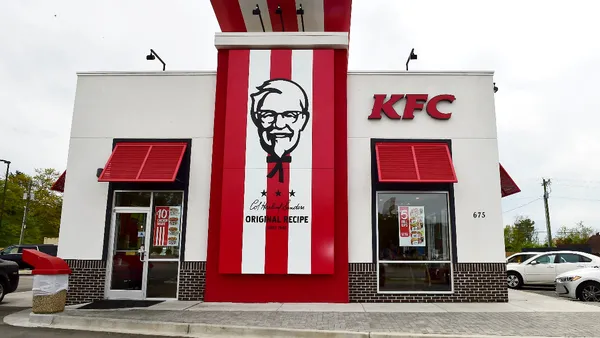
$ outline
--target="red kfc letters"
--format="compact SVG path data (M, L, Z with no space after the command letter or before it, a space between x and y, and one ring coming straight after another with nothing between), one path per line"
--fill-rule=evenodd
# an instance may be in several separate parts
M422 111L424 107L429 116L435 119L446 120L450 119L452 112L443 113L438 108L438 103L444 101L450 103L455 102L455 96L450 94L443 94L435 96L428 100L428 94L392 94L386 102L387 94L375 94L373 106L371 113L368 117L368 119L381 119L381 112L390 119L405 119L410 120L414 118L415 111ZM406 101L404 110L401 117L395 109L393 105L402 100L403 98Z

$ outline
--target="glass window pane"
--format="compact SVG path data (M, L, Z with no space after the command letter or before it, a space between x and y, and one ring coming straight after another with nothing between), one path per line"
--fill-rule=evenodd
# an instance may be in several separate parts
M147 297L152 298L176 298L177 294L178 274L178 262L170 262L150 261L148 267L148 272Z
M539 264L548 264L555 263L555 255L553 254L549 254L551 255L545 255L538 257L535 261Z
M379 263L379 290L383 292L388 291L420 291L424 292L437 291L451 291L451 272L449 263L425 263L421 264L401 263Z
M392 261L413 261L417 260L432 261L450 261L450 232L448 206L448 197L446 193L415 193L381 192L377 195L378 214L379 260Z
M579 256L580 260L580 262L591 262L593 261L589 258L584 256Z
M151 259L166 259L179 257L180 243L180 236L182 224L182 214L183 192L154 192L153 229L153 236L151 242L149 254Z
M576 263L580 262L579 255L573 254L560 254L559 257L559 263Z
M150 207L151 193L149 192L117 192L116 195L115 206L120 207Z

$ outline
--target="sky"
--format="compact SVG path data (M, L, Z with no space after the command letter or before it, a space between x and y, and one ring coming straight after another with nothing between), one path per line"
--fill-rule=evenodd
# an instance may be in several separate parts
M411 61L410 70L493 70L499 91L495 94L500 161L523 191L502 200L504 224L511 224L518 215L529 217L535 221L542 240L546 235L541 181L543 177L552 180L549 206L553 231L562 225L573 226L580 221L600 232L600 176L600 136L598 132L600 102L597 98L595 77L600 76L600 45L597 38L600 22L596 17L600 4L593 1L562 2L554 1L445 1L353 0L349 69L354 70L403 70L410 49L414 47L419 59ZM216 70L216 55L213 33L220 31L209 0L114 0L92 1L62 0L0 1L0 157L12 161L11 169L31 173L37 168L65 169L77 74L82 71L160 71L161 63L145 61L145 56L151 47L167 62L167 70Z

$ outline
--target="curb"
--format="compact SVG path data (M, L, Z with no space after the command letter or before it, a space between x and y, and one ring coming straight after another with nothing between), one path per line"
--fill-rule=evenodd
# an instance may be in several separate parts
M77 316L33 314L30 308L4 317L4 323L11 326L28 327L38 327L73 330L108 332L145 335L200 338L205 337L237 337L310 338L366 338L370 337L377 338L434 338L438 337L455 338L517 338L513 336L468 335L440 334L397 333L387 332L364 332L296 329L256 327L180 323L106 318L82 317ZM543 338L539 335L534 338Z

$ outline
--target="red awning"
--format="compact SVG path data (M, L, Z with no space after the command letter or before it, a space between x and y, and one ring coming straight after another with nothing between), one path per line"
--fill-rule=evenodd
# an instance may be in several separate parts
M57 181L53 183L50 190L60 192L64 192L64 187L66 176L66 169L60 176Z
M521 191L514 181L506 171L500 163L499 167L500 171L500 177L501 189L502 197L504 197L517 193Z
M116 145L103 170L98 180L100 182L174 182L188 143L174 142L138 143L123 142Z
M385 142L376 144L376 155L379 178L379 182L405 182L428 183L456 183L457 179L449 150L448 145L444 143L410 143Z

